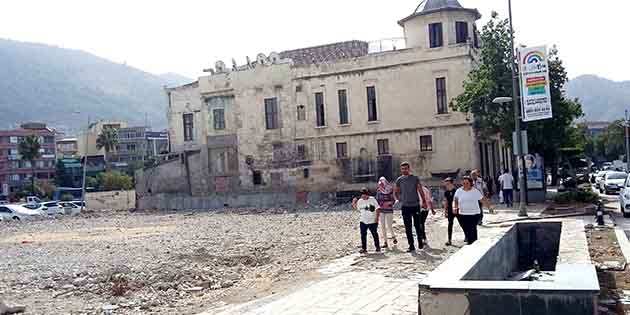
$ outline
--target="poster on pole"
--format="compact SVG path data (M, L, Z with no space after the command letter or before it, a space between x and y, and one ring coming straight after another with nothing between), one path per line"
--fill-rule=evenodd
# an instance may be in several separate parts
M519 51L519 61L521 81L522 109L523 117L523 121L527 122L552 118L552 109L550 91L549 71L548 66L546 45L538 47L526 47Z

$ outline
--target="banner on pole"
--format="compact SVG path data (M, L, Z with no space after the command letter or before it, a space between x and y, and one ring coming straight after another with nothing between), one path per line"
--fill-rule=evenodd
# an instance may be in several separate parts
M521 81L521 88L523 121L527 122L552 118L552 109L550 91L549 71L548 66L546 45L538 47L528 47L519 51L519 62Z

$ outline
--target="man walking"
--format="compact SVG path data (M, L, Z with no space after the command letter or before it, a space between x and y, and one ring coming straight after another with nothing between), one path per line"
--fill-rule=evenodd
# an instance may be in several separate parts
M415 251L414 239L413 235L412 226L416 227L415 228L418 242L418 246L421 250L424 246L423 239L424 231L421 225L420 215L421 207L428 210L425 198L420 198L424 193L422 186L418 177L411 174L410 164L407 162L402 162L400 168L401 172L401 176L396 180L394 194L396 201L401 203L402 216L406 235L409 245L408 252Z
M508 208L512 208L513 206L513 189L514 179L513 177L507 169L505 169L503 174L499 177L499 180L503 194L503 197L506 204Z

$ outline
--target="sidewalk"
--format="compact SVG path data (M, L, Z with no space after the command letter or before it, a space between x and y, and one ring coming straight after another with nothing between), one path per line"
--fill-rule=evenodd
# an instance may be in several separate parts
M213 309L200 315L238 315L288 314L357 315L392 314L409 315L418 313L418 284L426 275L463 246L463 232L456 222L454 230L453 241L456 246L445 247L447 235L447 221L439 211L437 216L430 216L427 220L428 247L412 255L403 251L408 248L400 216L395 216L395 228L399 243L397 248L388 249L382 254L371 254L367 256L352 255L336 261L320 270L323 274L323 280L308 284L293 292L275 295L238 305L229 305ZM516 210L499 207L496 214L485 214L484 219L489 222L514 218L519 214ZM484 226L479 228L480 238L493 237L505 230L504 226ZM529 208L530 215L537 215L544 209L544 205L534 205Z

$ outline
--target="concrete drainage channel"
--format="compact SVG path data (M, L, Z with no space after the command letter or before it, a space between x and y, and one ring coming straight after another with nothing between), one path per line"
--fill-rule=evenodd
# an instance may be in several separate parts
M441 265L421 283L419 295L419 315L492 315L496 314L533 315L561 314L584 315L597 314L597 300L600 288L595 268L590 259L583 223L578 220L551 221L523 222L514 224L499 237L481 240L470 246L466 246Z

